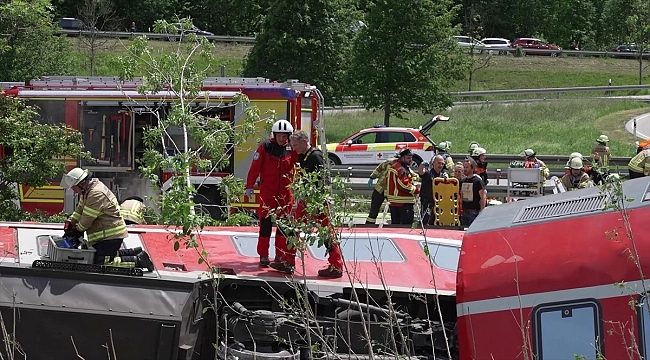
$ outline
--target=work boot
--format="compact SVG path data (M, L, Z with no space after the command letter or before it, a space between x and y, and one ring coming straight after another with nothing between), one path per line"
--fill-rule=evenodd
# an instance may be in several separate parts
M120 249L119 252L120 256L136 256L141 253L143 252L143 251L142 247L135 247L137 248L127 249Z
M143 251L136 256L136 262L135 266L138 268L146 268L149 272L153 272L154 268L154 265L149 256L146 252Z
M338 269L332 266L328 266L330 267L324 269L320 269L318 272L318 276L330 278L341 278L343 273L343 269Z
M294 272L295 267L284 262L274 262L270 264L270 267L280 272L281 272L292 275Z
M260 256L260 258L259 262L260 266L264 267L268 267L270 263L268 256Z

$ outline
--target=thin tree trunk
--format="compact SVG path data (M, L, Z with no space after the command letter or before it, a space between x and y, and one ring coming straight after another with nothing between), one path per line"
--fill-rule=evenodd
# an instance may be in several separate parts
M391 98L390 93L387 92L385 95L384 115L384 124L387 128L389 125L391 108L391 104L390 102Z

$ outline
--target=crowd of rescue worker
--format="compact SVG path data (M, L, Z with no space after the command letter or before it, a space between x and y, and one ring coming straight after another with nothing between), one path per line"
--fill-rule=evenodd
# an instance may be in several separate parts
M450 154L451 142L443 141L435 146L436 153L431 162L423 161L415 172L412 168L413 159L411 150L407 148L401 150L394 157L386 160L377 166L370 176L367 185L374 188L371 198L371 205L366 224L375 224L383 202L388 200L392 224L413 224L415 209L419 194L419 217L425 225L431 223L431 215L434 211L434 178L456 179L460 200L460 221L462 226L469 226L487 205L488 163L486 159L487 151L476 142L469 143L469 154L461 161L455 163ZM557 181L566 192L601 184L609 174L609 161L611 154L609 146L609 139L605 134L596 138L596 143L591 152L592 165L586 164L587 160L581 153L575 152L570 155L565 167L565 174ZM650 140L638 144L637 155L628 162L629 179L650 175ZM509 166L533 169L539 169L545 182L549 179L550 171L544 162L538 158L534 149L526 149L520 153L524 161L512 162ZM414 183L419 180L420 187Z
M468 155L461 161L455 163L449 152L452 142L444 141L435 146L436 152L430 163L424 160L414 172L412 151L407 148L401 149L395 156L379 164L369 177L368 185L374 188L371 198L371 208L365 223L374 224L384 201L388 200L392 224L413 224L418 195L420 200L419 216L425 224L430 223L434 202L434 184L439 181L456 183L461 201L460 214L461 225L469 226L487 205L487 151L476 142L470 142ZM272 216L292 216L297 219L313 216L326 229L332 227L328 218L327 204L323 204L323 211L316 215L306 215L304 199L294 199L289 186L295 180L296 168L320 174L325 165L322 151L310 145L310 136L302 130L294 131L292 124L285 120L279 120L272 125L272 135L260 143L255 152L246 181L246 196L253 199L254 187L259 178L258 208L259 232L257 247L260 267L270 267L283 273L294 274L296 250L287 240L295 234L279 225L276 230L274 260L269 259L269 250L273 225ZM74 212L64 224L64 238L77 239L76 246L95 249L94 264L144 268L151 272L154 266L148 254L140 247L132 249L124 248L123 241L128 237L127 224L145 224L143 199L138 197L127 198L120 204L111 190L97 178L92 177L86 169L74 168L62 177L61 185L81 196ZM596 169L607 169L611 155L608 136L601 135L591 153L592 166L585 166L586 159L579 153L572 153L566 164L566 173L559 181L567 191L593 186L602 182L609 172ZM331 229L329 240L325 242L329 265L317 272L320 277L339 278L343 273L343 260L335 232ZM629 178L650 176L650 139L638 145L637 155L628 162ZM544 179L548 179L550 172L545 163L537 158L534 149L526 149L520 154L525 161L510 166L539 169ZM323 186L325 182L319 181L317 186ZM315 187L314 192L324 191Z

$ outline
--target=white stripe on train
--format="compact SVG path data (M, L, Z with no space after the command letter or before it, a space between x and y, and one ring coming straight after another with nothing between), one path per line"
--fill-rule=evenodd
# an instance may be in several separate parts
M472 315L517 309L525 309L548 303L560 302L584 299L605 299L625 296L634 297L638 297L643 291L643 286L641 280L626 282L624 286L612 283L612 284L553 291L529 294L466 302L457 304L457 313L458 317ZM645 285L650 291L650 281L645 280Z

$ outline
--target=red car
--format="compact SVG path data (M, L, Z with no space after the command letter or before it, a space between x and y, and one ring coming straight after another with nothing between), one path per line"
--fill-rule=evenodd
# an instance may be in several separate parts
M539 39L535 38L517 38L510 46L514 48L521 47L526 50L531 49L534 51L527 51L526 55L549 55L553 57L557 57L561 48L555 45L549 44ZM553 51L537 51L535 50L555 50Z

